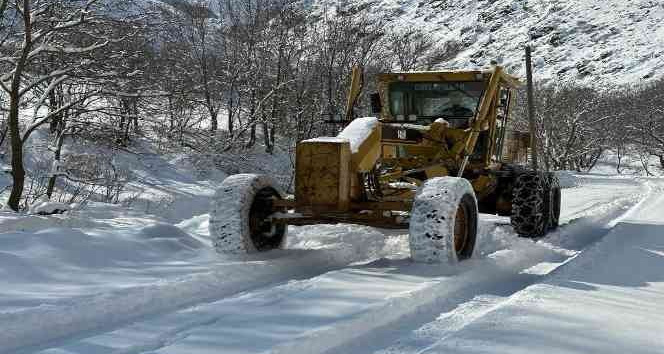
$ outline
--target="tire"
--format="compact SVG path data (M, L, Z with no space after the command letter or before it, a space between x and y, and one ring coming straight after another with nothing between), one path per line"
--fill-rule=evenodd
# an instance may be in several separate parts
M240 254L262 252L283 247L286 240L286 224L274 224L265 220L269 215L277 211L272 205L273 198L282 199L283 195L277 184L270 177L252 174L236 174L225 179L215 193L210 217L209 230L215 248L218 253Z
M418 190L415 197L410 218L409 233L409 244L412 258L415 262L432 263L456 263L472 256L476 242L477 235L478 213L477 201L471 185L466 179L451 177L443 177L427 180Z
M522 237L535 238L544 236L548 230L551 212L550 203L552 199L550 195L550 187L545 175L535 172L523 172L516 176L516 178L513 189L511 224L518 235Z
M560 183L558 177L551 173L550 178L550 184L549 193L550 197L549 208L549 230L554 230L559 227L559 223L561 208L561 192Z

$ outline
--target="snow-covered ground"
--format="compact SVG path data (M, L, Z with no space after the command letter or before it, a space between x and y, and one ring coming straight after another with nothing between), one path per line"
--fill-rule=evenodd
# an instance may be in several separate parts
M260 255L223 257L212 252L207 235L207 215L201 214L185 219L160 217L98 203L63 215L47 217L0 213L0 353L85 354L110 353L425 353L530 352L663 352L661 333L664 328L664 252L662 240L664 236L664 179L565 173L571 188L564 189L563 227L538 242L515 237L506 218L482 215L480 237L474 258L456 266L416 265L409 260L406 231L389 231L350 225L290 227L288 249Z

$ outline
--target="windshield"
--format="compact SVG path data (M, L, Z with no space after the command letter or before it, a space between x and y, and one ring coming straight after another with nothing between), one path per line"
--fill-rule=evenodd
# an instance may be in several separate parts
M398 121L416 121L422 124L429 124L437 118L466 121L475 115L481 97L485 86L485 82L395 82L390 85L390 107L393 117Z

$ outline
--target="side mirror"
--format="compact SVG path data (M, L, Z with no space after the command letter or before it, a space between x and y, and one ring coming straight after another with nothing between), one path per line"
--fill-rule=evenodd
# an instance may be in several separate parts
M370 95L371 107L373 115L374 114L379 114L382 110L382 105L381 101L380 96L378 93L374 93Z

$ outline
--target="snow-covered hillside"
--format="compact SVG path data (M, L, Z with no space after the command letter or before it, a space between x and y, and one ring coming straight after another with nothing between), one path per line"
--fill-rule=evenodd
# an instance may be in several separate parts
M419 29L436 39L438 51L455 47L461 51L454 58L440 67L461 69L487 66L494 60L505 66L512 73L525 77L523 62L525 44L533 45L536 79L544 82L565 81L605 87L615 84L636 84L664 77L664 28L660 25L664 17L664 2L657 0L413 0L302 0L302 6L312 6L329 11L341 3L363 8L368 19L387 16L390 28L398 30ZM160 2L176 6L189 0L147 0L151 3ZM213 1L212 8L217 8Z
M360 0L348 3L375 3L366 9L367 15L388 14L392 20L391 27L408 29L419 28L440 40L439 47L447 45L458 45L461 51L456 58L444 65L450 68L465 68L489 65L492 60L502 64L512 72L523 76L523 48L527 43L533 46L537 79L550 82L556 80L579 82L592 85L633 84L664 76L664 28L660 25L664 17L664 2L656 0L461 0ZM319 4L334 4L337 0L318 0Z

